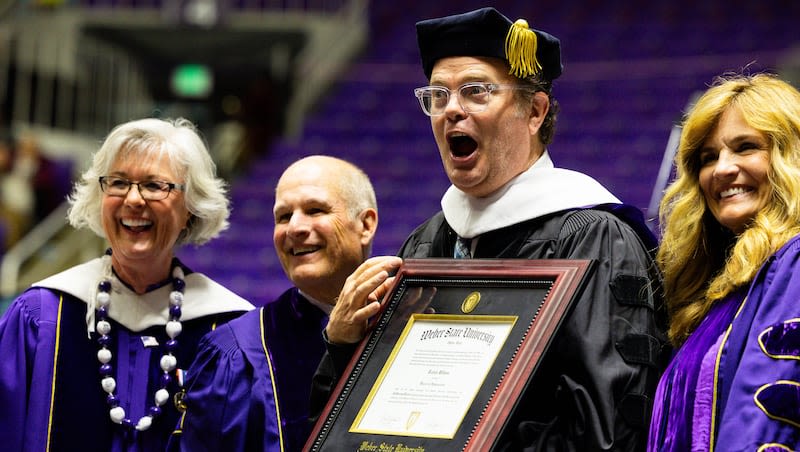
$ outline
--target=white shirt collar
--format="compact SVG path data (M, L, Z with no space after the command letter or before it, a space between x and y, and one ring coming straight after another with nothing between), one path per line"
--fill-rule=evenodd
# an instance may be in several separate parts
M494 193L486 197L478 198L468 195L452 185L448 188L441 201L442 210L448 223L460 237L473 238L480 234L567 209L589 207L601 204L618 204L622 202L590 176L570 170L555 168L546 150L541 157L530 168L513 179Z

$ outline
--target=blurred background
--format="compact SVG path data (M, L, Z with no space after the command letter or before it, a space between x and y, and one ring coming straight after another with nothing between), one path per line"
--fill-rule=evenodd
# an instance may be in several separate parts
M207 274L259 306L289 287L272 247L272 207L275 182L287 164L309 154L326 154L345 158L362 167L372 178L378 197L380 222L373 254L395 254L407 234L439 208L439 200L447 186L427 117L421 113L412 89L427 84L419 64L414 25L418 20L463 12L487 5L473 0L455 2L339 0L0 0L0 259L0 296L5 304L34 281L102 253L106 245L89 231L74 231L66 222L65 196L105 136L116 124L143 117L188 117L200 127L223 177L229 181L233 209L230 229L205 246L180 248L178 254L190 268ZM531 26L561 38L564 73L553 89L561 107L554 143L548 148L557 166L590 173L624 201L641 208L648 218L655 218L658 198L670 175L670 160L681 116L698 92L724 72L775 72L797 86L800 81L800 3L795 0L752 0L643 2L636 0L497 0L491 3L510 19L526 18Z

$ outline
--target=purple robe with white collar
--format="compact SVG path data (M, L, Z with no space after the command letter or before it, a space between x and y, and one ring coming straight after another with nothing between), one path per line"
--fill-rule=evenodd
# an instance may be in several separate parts
M104 268L103 258L90 261L35 284L16 299L0 320L0 415L0 449L11 452L64 451L162 451L180 416L173 400L167 402L149 430L142 432L129 430L111 422L105 393L100 385L97 336L93 331L95 323L87 324L97 283L109 273ZM127 416L135 423L152 406L162 373L158 363L164 352L163 345L167 339L164 327L167 318L159 315L167 310L170 284L160 286L139 297L117 279L113 278L109 312L113 375L117 383L116 393ZM186 285L181 333L177 338L179 345L175 354L179 368L186 369L193 358L200 338L217 325L252 309L252 305L200 273L193 273L184 267ZM171 396L179 391L177 378L173 378L168 387ZM136 303L134 298L147 305L137 308L123 305Z

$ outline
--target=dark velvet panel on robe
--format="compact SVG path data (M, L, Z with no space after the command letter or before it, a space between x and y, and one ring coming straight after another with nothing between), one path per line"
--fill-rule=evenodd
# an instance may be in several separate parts
M716 450L753 450L770 445L776 450L800 450L800 426L797 422L800 406L794 403L800 400L794 393L800 385L800 345L787 336L777 351L775 341L768 347L782 354L769 354L764 341L769 333L778 330L789 332L800 317L800 236L796 236L764 263L750 287L744 305L732 323L729 337L719 363L717 411ZM768 393L778 394L778 400L768 400Z
M189 389L186 399L188 411L183 421L180 449L189 451L201 446L210 450L279 450L275 403L275 393L278 401L277 411L280 415L281 438L285 452L300 451L309 432L308 412L311 378L324 351L321 333L327 322L327 316L300 295L296 288L288 290L276 300L225 325L204 338L197 361L191 367L188 378ZM269 351L269 362L264 351L264 343ZM178 449L177 444L171 444L174 450ZM273 393L273 378L276 389Z
M763 264L750 286L740 288L725 300L716 301L704 319L679 349L659 384L648 451L668 452L690 450L745 451L753 450L774 452L800 449L800 337L798 333L800 314L800 236L795 236ZM714 395L702 398L705 391ZM707 364L711 371L704 372Z
M310 431L308 412L312 378L325 349L322 337L328 318L321 310L307 301L294 289L290 289L278 299L264 306L264 320L267 333L267 343L272 357L277 388L280 412L284 428L283 433L287 451L300 451Z

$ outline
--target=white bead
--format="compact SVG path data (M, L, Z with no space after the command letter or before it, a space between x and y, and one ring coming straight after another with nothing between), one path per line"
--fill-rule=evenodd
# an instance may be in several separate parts
M172 291L170 294L170 300L171 304L177 306L181 306L183 302L183 295L181 292L177 291Z
M136 430L140 431L144 431L148 429L149 429L152 424L152 417L148 415L146 415L139 419L136 426L135 425Z
M123 408L118 406L113 408L112 408L109 413L112 421L118 424L122 423L125 417L125 412Z
M171 320L167 322L166 327L166 331L169 337L173 339L179 335L182 331L182 325L180 321Z
M177 359L172 355L165 355L161 357L160 363L161 367L165 372L169 372L175 369L177 365Z
M98 360L103 364L105 364L109 363L112 357L112 355L111 351L106 348L101 348L103 349L98 350L97 355Z
M116 387L116 383L114 378L112 377L104 377L101 381L101 385L104 391L109 394L113 393Z
M105 292L98 292L97 297L96 295L96 300L99 306L103 307L107 307L110 303L111 298L109 293Z
M102 335L106 335L110 332L111 328L110 322L103 320L97 322L96 328L98 333Z
M157 390L155 394L154 399L156 406L163 406L169 399L169 393L166 389L162 388L162 389Z
M161 357L160 364L163 371L169 373L177 367L177 358L170 353ZM171 320L166 323L165 328L167 335L174 340L182 331L181 321ZM127 423L125 410L118 406L109 410L109 415L112 421L118 424ZM170 395L166 388L161 388L155 392L154 399L156 406L161 407L169 401ZM101 379L101 386L106 393L113 395L116 388L116 382L113 377L107 376ZM154 421L153 415L145 415L139 419L135 426L136 430L141 431L148 430ZM98 306L108 308L111 302L111 293L101 291L96 294L96 301ZM110 350L103 346L97 353L98 361L102 364L109 364L113 358ZM98 320L95 327L98 334L105 336L111 332L111 324L106 320ZM174 289L169 296L171 306L181 306L184 300L183 293ZM172 272L174 278L183 280L185 272L177 265Z

